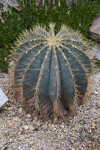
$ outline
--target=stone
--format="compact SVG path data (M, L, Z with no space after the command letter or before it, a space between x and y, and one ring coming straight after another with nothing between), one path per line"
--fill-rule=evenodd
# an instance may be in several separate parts
M72 148L72 150L75 150L75 148Z
M44 132L49 131L47 129L43 128L42 131L43 134Z
M76 146L80 146L80 142L78 140L75 144Z
M95 39L96 38L100 38L100 14L93 22L90 28L89 33L89 37Z
M71 143L72 143L72 141L70 137L66 137L68 138L68 142Z
M5 74L4 73L0 73L0 78L5 78Z
M19 113L22 113L22 108L19 108Z
M94 113L93 116L94 119L99 119L100 118L100 114L98 114Z
M30 125L29 130L33 131L35 129L33 128L35 127L31 126Z
M61 127L64 128L64 124L62 124Z
M13 117L13 120L17 122L19 121L19 118L15 117Z
M10 131L8 131L10 130L6 131L6 135L9 136L10 135Z
M92 142L94 142L94 140L92 136L88 135L86 137Z
M36 128L32 131L38 131L38 128Z
M97 141L100 145L100 138L97 138Z
M68 122L67 125L71 127L72 128L75 126L73 124Z
M15 144L11 144L12 149L16 149L16 148Z
M22 146L23 150L26 150L26 145L24 143Z
M27 118L31 118L31 115L29 114L26 115Z
M9 9L7 7L7 5L11 6L17 11L21 11L22 10L21 6L17 3L17 0L7 0L7 2L4 2L4 0L0 0L0 2L4 4L3 9L5 10Z
M90 58L94 58L94 57L98 59L99 61L100 59L100 43L96 43L93 47L91 53L90 54Z
M20 11L23 9L18 5L19 6L14 6L15 10Z
M36 124L38 127L42 124L40 122L36 122Z
M9 116L10 113L9 112L5 112L5 115L8 116Z
M25 125L24 128L26 130L30 129L29 128L29 127Z
M11 137L9 140L10 143L14 141L13 140Z
M97 96L98 92L97 91L94 92Z
M23 125L21 121L19 124L20 127Z
M81 132L80 134L80 138L83 143L85 140L84 136Z

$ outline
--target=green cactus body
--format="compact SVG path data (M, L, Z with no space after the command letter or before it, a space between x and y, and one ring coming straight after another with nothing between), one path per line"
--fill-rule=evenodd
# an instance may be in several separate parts
M88 76L91 71L91 63L87 55L85 54L88 49L88 47L82 39L79 33L73 32L65 26L62 26L58 34L54 35L54 24L50 24L50 31L48 32L43 27L37 26L29 32L25 32L17 43L17 47L14 56L15 66L14 70L14 74L15 84L17 87L23 89L18 93L22 92L23 99L26 104L26 109L33 110L37 112L42 112L49 117L51 113L52 114L63 117L66 113L68 109L70 110L72 105L73 108L79 96L84 94L86 91L88 83Z

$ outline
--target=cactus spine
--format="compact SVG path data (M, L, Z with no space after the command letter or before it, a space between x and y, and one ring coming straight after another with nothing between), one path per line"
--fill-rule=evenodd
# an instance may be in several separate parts
M47 116L50 116L51 114L59 116L63 118L66 114L68 110L72 110L75 106L79 97L85 93L87 88L88 82L88 76L91 71L91 63L86 53L89 50L88 45L82 38L79 33L75 32L71 30L67 27L63 25L60 31L55 35L54 31L55 25L50 23L50 31L47 33L46 29L39 26L37 26L32 30L30 32L26 31L22 34L20 38L16 44L16 49L14 53L14 60L15 64L14 69L14 76L15 84L25 104L27 110L38 112Z

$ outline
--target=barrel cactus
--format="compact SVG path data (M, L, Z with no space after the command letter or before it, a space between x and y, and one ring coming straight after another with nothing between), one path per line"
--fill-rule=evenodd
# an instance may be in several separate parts
M15 88L17 92L16 93L21 95L19 97L24 103L25 110L33 112L37 112L38 115L43 116L56 116L64 118L66 116L67 112L73 110L77 103L79 99L86 91L88 83L88 77L91 72L91 63L86 53L89 49L88 45L82 38L79 33L73 31L67 27L63 25L62 26L59 32L55 35L54 28L55 30L55 24L49 24L50 29L48 33L45 28L38 26L29 31L25 31L16 42L16 49L14 52L14 80Z

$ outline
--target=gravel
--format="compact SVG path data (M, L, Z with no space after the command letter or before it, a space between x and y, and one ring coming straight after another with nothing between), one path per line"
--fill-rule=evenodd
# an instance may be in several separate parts
M69 116L67 122L63 122L63 121L56 123L51 123L50 120L44 122L40 120L37 120L37 118L33 116L32 118L30 114L26 115L24 111L22 111L22 107L20 103L17 102L14 98L14 94L12 90L8 93L9 85L10 87L11 83L9 79L9 75L1 73L0 76L0 87L5 92L9 99L9 100L0 110L0 150L57 150L55 149L62 150L99 150L100 144L100 139L99 135L100 135L99 129L100 121L99 117L100 113L100 73L91 76L92 81L91 86L91 90L87 90L86 96L84 98L84 103L78 107L78 108L75 115L73 116Z

